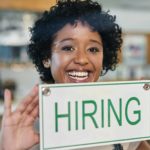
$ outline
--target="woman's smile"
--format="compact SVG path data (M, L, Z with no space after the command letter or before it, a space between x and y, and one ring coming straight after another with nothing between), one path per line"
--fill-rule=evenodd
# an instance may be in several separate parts
M89 72L81 71L70 71L69 70L68 75L71 81L72 80L75 82L86 82L86 80L87 80L89 76Z

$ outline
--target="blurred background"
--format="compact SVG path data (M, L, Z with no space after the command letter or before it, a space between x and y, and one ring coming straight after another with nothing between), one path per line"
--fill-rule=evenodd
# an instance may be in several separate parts
M56 0L0 0L0 117L3 112L3 92L5 88L11 89L13 93L13 106L14 108L21 98L25 96L35 84L40 82L39 77L34 67L28 57L26 51L30 36L29 29L44 10L48 10L50 7L56 3ZM122 53L120 57L121 60L116 71L112 71L108 72L105 76L100 79L103 81L137 80L143 77L146 79L150 79L150 0L98 0L103 6L104 10L110 10L110 13L117 16L117 21L123 29L123 40Z

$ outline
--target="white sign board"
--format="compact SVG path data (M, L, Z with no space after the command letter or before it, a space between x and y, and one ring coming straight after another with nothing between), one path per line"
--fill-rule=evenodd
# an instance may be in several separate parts
M143 140L150 139L150 81L146 81L123 82L107 82L95 83L73 84L60 84L44 85L40 85L40 130L41 146L41 150L62 149L72 149L86 147L92 147L100 145L104 145L134 141L139 141Z

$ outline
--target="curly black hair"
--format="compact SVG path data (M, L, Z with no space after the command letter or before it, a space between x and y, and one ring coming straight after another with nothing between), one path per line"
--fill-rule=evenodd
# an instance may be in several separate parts
M40 18L36 21L34 25L31 29L31 37L28 52L29 57L30 57L35 65L37 70L40 74L42 81L49 83L54 83L54 80L51 74L50 69L44 68L43 63L42 61L47 59L51 57L51 46L53 42L54 38L54 35L67 24L69 23L73 25L75 24L77 20L83 22L81 23L86 23L90 26L93 31L97 31L101 37L102 38L104 54L103 65L102 75L106 74L108 70L115 70L117 64L119 60L118 57L118 50L119 52L121 47L122 41L122 33L121 29L117 23L116 22L116 17L109 14L109 11L104 11L103 12L102 7L98 2L94 2L91 0L58 0L56 5L52 7L51 7L49 11L45 11Z

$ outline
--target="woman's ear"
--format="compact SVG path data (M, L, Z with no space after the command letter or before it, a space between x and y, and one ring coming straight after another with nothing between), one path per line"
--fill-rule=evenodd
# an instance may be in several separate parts
M51 64L51 63L50 59L47 59L42 61L45 68L50 68Z

